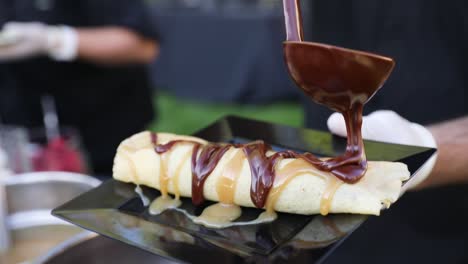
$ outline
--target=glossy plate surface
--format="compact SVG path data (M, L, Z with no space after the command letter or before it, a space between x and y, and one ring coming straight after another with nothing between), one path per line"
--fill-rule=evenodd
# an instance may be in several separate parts
M84 228L168 258L174 260L193 263L204 263L218 260L229 263L236 263L266 261L279 263L289 261L297 263L319 263L353 231L363 223L367 217L358 215L302 216L281 213L276 221L266 224L218 229L211 229L195 224L181 212L170 210L158 216L151 216L134 191L135 185L109 180L97 188L76 198L54 210L53 214L58 217ZM290 149L298 151L308 151L320 156L335 156L344 151L346 140L327 133L313 130L294 128L230 116L227 116L194 135L213 142L224 142L239 143L261 139L278 149ZM434 149L366 141L365 146L368 159L383 161L400 161L407 164L412 175L426 162L435 151ZM188 199L184 199L182 209L193 215L198 215L208 203L202 207L194 207ZM260 212L260 210L243 208L242 220L254 219ZM160 193L150 188L143 188L145 195L153 199Z

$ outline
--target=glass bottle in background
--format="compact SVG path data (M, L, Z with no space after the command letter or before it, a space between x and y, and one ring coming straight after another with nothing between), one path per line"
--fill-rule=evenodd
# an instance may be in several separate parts
M55 105L55 101L53 97L45 94L41 99L41 103L43 112L44 125L44 129L30 131L31 147L31 160L34 171L63 171L81 173L87 173L87 166L80 143L79 134L76 130L69 128L60 128L57 110Z
M75 129L68 127L62 127L59 129L60 133L52 138L47 136L47 131L43 128L31 129L29 132L30 143L29 141L29 155L32 167L32 171L63 171L80 173L85 174L89 173L89 166L87 161L87 157L83 149L79 132Z

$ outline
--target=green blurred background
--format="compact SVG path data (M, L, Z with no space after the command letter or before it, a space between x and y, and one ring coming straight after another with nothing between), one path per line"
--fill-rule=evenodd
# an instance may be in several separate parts
M248 118L277 123L298 127L302 126L303 122L303 111L301 105L296 102L280 102L271 104L259 105L242 105L221 103L217 104L197 102L177 98L167 93L163 92L158 94L155 98L155 107L157 107L158 118L151 124L149 128L154 131L166 132L182 134L190 134L210 124L225 115L235 115Z

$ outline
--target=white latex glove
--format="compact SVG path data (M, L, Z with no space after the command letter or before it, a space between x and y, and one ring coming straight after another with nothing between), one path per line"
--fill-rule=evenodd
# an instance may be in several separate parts
M10 22L4 25L3 29L0 33L3 39L9 40L10 44L0 46L0 62L21 59L41 55L47 55L56 60L63 61L70 61L76 58L78 47L78 35L75 29L65 26L50 26L36 22L21 23L23 22Z
M372 113L368 116L363 117L362 135L364 139L400 144L429 147L436 148L436 142L430 131L426 128L418 124L410 122L392 111L386 110L380 110ZM426 162L408 184L406 189L412 189L425 180L429 175L434 167L437 156L436 153ZM330 117L327 122L329 130L334 134L346 137L346 127L342 115L338 113L334 113Z

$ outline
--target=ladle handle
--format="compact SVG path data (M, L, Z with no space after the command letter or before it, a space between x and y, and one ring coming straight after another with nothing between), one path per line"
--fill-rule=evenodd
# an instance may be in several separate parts
M287 41L303 41L303 35L302 16L300 4L300 0L283 0L284 11Z

